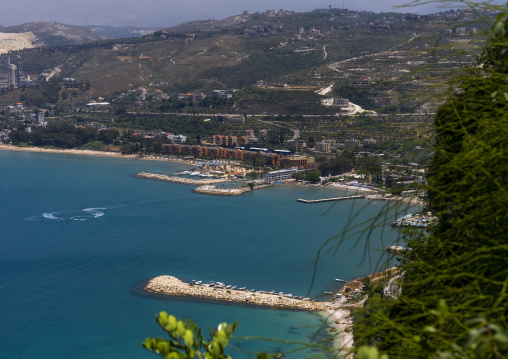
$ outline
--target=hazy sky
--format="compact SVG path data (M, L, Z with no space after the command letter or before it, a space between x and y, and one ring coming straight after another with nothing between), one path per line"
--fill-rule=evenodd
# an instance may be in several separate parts
M10 26L35 21L53 21L73 25L90 25L94 24L111 25L130 25L148 27L165 27L192 20L213 19L222 19L229 16L241 13L246 9L249 13L271 9L283 9L299 11L310 11L317 8L340 7L344 6L349 9L356 10L389 11L393 10L392 5L402 5L410 0L342 0L338 1L312 0L196 0L5 0L0 9L0 26ZM414 12L426 13L425 8L415 8Z

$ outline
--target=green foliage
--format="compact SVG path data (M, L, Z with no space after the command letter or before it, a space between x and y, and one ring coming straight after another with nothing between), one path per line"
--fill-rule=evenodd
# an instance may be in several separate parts
M358 352L358 354L357 358L360 359L388 359L388 356L385 354L380 354L377 348L372 346L362 346Z
M508 69L507 53L508 41L504 12L494 27L496 35L489 40L479 60L481 66L465 71L450 84L452 90L447 100L439 109L435 118L436 139L435 154L430 165L428 176L429 207L438 218L438 222L426 232L416 231L407 233L406 241L411 250L403 253L401 268L403 274L402 293L398 300L388 301L374 313L364 314L370 318L356 333L362 335L357 344L372 343L392 357L419 358L506 358L508 354L508 293L508 277L506 233L508 229L508 173L506 164L508 129L508 86L506 80Z
M166 359L188 359L192 358L207 359L231 359L230 355L225 354L225 349L229 343L230 339L238 324L221 323L217 328L210 336L208 340L204 340L202 331L196 324L188 319L184 320L177 320L173 315L169 315L163 310L156 318L156 322L168 335L170 339L156 338L147 338L142 344L144 348ZM265 353L261 353L255 358L262 359L270 359L269 355Z
M305 176L303 172L296 172L291 175L291 179L292 177L293 179L303 181L305 178Z
M355 165L356 158L352 152L348 151L344 151L339 154L339 153L333 158L326 162L320 163L319 170L325 175L331 174L332 175L337 175L351 170Z
M320 182L321 171L319 170L308 170L304 172L305 176L305 180L309 181L312 183L316 183Z

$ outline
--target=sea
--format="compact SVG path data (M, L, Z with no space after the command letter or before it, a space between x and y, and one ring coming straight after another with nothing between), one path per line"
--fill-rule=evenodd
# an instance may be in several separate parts
M0 151L0 358L88 359L92 358L145 359L157 357L141 347L146 337L165 337L154 317L161 311L195 321L205 332L221 323L238 321L238 327L227 351L233 358L252 358L257 351L280 353L287 358L305 358L315 355L317 349L305 344L322 342L331 336L325 317L316 313L268 309L206 301L150 295L142 290L148 279L161 275L171 275L184 280L217 281L253 289L289 293L323 299L323 292L337 289L340 284L335 279L350 280L393 265L396 260L384 251L389 245L402 243L399 230L388 226L393 217L407 213L411 208L381 201L351 200L313 204L298 203L297 198L314 199L352 195L339 189L280 185L232 197L196 194L191 186L135 178L135 174L142 171L169 174L192 168L187 164L170 162L32 152Z

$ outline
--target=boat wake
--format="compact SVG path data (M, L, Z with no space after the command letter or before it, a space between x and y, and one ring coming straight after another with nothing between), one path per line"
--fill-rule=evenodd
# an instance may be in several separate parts
M174 199L170 200L164 199L165 200L147 201L143 201L132 203L122 204L100 207L93 207L81 209L47 212L41 214L41 215L26 217L25 220L30 222L51 221L64 221L68 220L77 221L84 221L98 219L105 216L106 211L126 207L131 207L148 205L156 203L160 203L160 204L168 202L175 203ZM197 198L194 196L192 197L182 198L175 201L186 201Z
M62 221L66 220L79 221L85 221L89 219L96 219L105 216L105 210L110 209L105 207L96 207L92 208L87 208L80 210L79 214L76 213L76 211L50 212L43 213L39 216L34 216L25 218L25 220L32 222L43 221Z
M101 211L103 210L107 210L107 208L101 207L97 208L87 208L82 210L94 216L94 218L98 218L104 216L105 213Z
M55 216L56 212L52 212L54 213L43 213L42 216L43 218L51 220L60 220L61 218Z

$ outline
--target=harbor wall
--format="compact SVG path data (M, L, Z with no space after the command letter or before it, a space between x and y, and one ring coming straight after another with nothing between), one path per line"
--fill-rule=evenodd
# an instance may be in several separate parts
M177 278L172 276L165 275L151 279L146 286L145 290L152 293L162 294L170 296L182 296L227 302L241 303L251 305L282 309L287 309L305 311L324 311L334 309L333 304L326 302L316 302L286 297L281 295L238 290L212 287L201 285L193 285L183 282Z
M199 186L207 184L212 184L224 182L229 181L226 179L203 179L197 180L186 178L179 177L175 177L164 175L145 172L141 172L137 174L136 173L135 177L140 178L153 180L169 182L190 185L194 185Z

